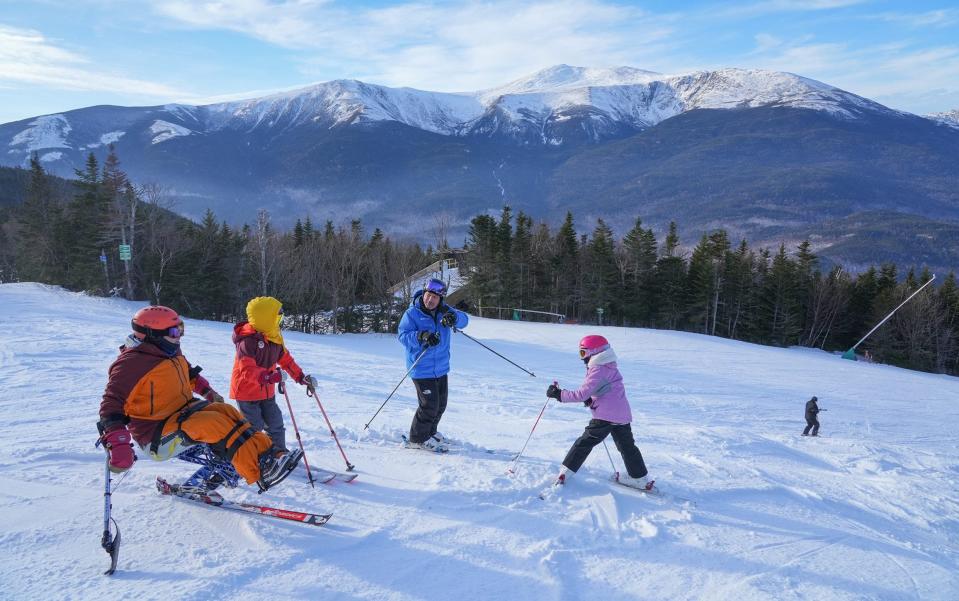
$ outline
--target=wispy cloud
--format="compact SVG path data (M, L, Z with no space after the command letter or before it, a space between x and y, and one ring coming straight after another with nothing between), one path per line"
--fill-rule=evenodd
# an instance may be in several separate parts
M15 28L0 24L0 85L11 88L24 85L47 87L54 89L81 91L107 91L151 97L170 97L184 93L162 84L113 74L97 68L84 56L60 47L35 30Z
M947 45L931 47L919 47L907 40L854 48L844 43L819 43L811 36L785 41L766 36L756 36L756 47L752 54L752 63L763 68L792 72L814 78L897 108L912 105L912 110L922 112L934 109L931 104L950 97L955 106L959 106L959 45ZM928 93L928 101L921 100Z
M903 24L912 28L923 28L927 27L940 28L948 27L959 24L959 9L942 9L916 13L888 12L873 15L867 18L894 23Z
M635 7L596 0L552 0L533 2L514 0L435 4L414 2L381 8L347 10L327 1L293 0L274 2L263 0L244 0L234 3L164 0L153 5L159 13L189 27L235 31L297 52L304 75L317 79L336 71L337 65L350 65L351 76L386 84L456 91L488 86L554 64L615 65L632 64L652 69L662 68L675 46L671 38L676 15L651 15Z

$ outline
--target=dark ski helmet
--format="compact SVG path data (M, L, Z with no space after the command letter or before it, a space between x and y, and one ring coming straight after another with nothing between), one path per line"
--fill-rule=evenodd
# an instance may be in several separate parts
M433 293L441 297L445 297L448 289L446 283L439 279L435 278L431 278L424 286L424 291Z

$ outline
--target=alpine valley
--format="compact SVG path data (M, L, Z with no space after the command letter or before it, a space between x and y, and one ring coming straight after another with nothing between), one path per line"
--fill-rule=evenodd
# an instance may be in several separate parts
M92 151L101 161L113 143L126 171L137 183L159 182L176 201L176 211L196 219L209 208L228 222L252 222L258 208L266 208L280 225L309 215L314 221L358 219L396 235L424 236L424 223L440 213L452 222L453 243L474 215L509 205L538 219L558 223L569 209L584 229L601 216L621 234L639 218L660 233L675 219L685 243L695 244L702 232L721 227L755 245L792 247L807 236L817 253L853 268L884 260L950 270L959 264L959 110L921 117L892 109L844 90L790 73L733 69L667 75L626 67L603 69L558 65L493 89L464 93L440 93L338 80L256 99L199 106L176 104L148 107L95 106L0 125L0 165L23 167L36 152L48 172L71 178Z

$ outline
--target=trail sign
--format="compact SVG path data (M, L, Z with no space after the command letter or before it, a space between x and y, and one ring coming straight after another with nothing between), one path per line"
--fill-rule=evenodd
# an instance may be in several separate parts
M119 256L121 260L128 261L132 259L131 246L126 244L119 244Z

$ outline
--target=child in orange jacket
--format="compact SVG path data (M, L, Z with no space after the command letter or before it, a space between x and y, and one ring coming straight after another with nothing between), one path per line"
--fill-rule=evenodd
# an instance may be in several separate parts
M280 301L272 297L257 297L249 301L246 308L247 320L239 322L234 328L233 341L237 349L231 377L230 397L236 401L243 414L257 431L265 430L271 438L276 454L287 453L283 416L275 398L275 386L284 379L280 367L299 384L317 386L316 379L304 373L285 346L280 328L283 313Z

